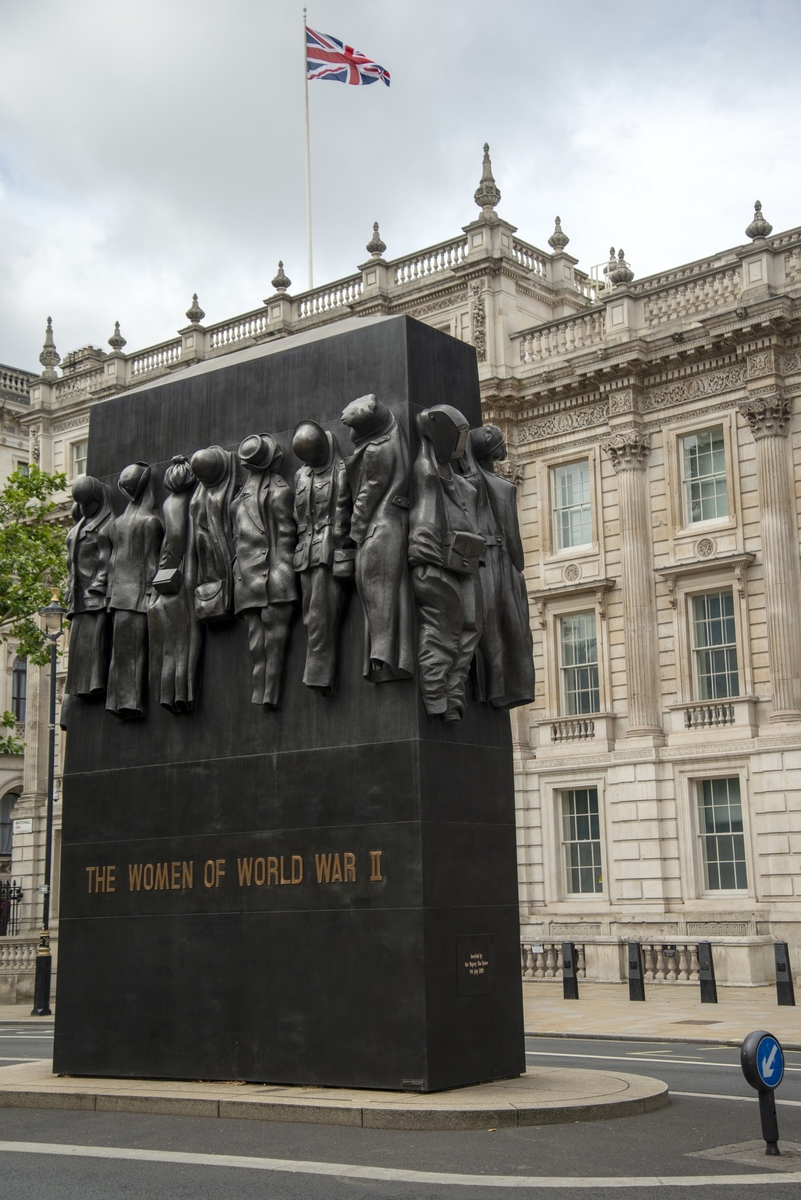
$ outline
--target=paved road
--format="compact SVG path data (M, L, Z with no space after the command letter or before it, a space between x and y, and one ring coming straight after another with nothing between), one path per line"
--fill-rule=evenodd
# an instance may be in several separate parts
M782 1165L793 1166L794 1178L759 1167L689 1156L695 1151L752 1140L759 1137L758 1111L739 1072L736 1049L701 1045L530 1038L527 1043L531 1063L640 1071L667 1080L674 1095L669 1110L618 1120L512 1130L426 1133L127 1114L104 1114L13 1109L0 1110L0 1188L15 1200L152 1200L215 1200L232 1195L244 1200L350 1200L361 1196L384 1200L480 1200L560 1194L565 1187L590 1199L652 1197L654 1187L669 1186L671 1200L790 1200L801 1193L801 1157ZM801 1053L788 1053L789 1070L780 1092L779 1118L782 1141L801 1143ZM0 1058L15 1061L46 1056L50 1031L45 1026L0 1026Z

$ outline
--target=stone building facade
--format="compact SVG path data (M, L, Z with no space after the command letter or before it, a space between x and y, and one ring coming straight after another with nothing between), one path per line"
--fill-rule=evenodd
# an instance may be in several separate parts
M31 459L74 478L84 466L90 406L117 391L209 359L351 316L405 312L476 346L485 418L504 430L510 455L501 468L518 486L537 671L537 700L515 714L523 971L530 979L555 976L561 940L575 940L587 978L621 979L625 940L643 941L649 978L681 981L697 976L696 942L713 941L719 982L756 983L772 978L772 940L788 940L796 970L801 959L801 414L801 228L774 235L758 204L744 244L645 279L635 278L622 250L588 273L580 270L558 218L546 252L523 240L497 212L500 197L486 148L476 217L452 240L391 260L376 227L355 275L295 296L281 263L264 304L230 320L206 326L196 295L176 338L131 354L117 325L106 351L90 346L59 359L47 345L23 415ZM13 854L24 867L26 896L34 897L43 859L47 672L32 670L27 692L36 727L28 720L24 792L14 810L32 822ZM26 933L36 929L34 906L22 910Z

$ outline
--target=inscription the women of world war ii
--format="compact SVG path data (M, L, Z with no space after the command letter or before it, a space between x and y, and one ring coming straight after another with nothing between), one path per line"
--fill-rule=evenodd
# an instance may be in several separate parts
M233 885L240 888L300 885L304 882L318 884L354 883L366 880L372 883L383 883L382 850L372 850L357 856L356 852L316 853L305 858L301 854L227 857L202 860L179 860L136 862L121 868L118 864L86 865L86 889L89 894L108 894L120 891L134 892L167 891L187 892L199 887L210 889Z

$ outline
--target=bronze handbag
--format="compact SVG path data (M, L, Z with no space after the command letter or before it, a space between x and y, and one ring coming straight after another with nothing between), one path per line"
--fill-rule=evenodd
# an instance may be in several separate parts
M198 585L195 589L194 598L195 615L198 621L210 621L226 619L230 616L230 587L225 580L219 580Z
M481 557L485 547L485 541L483 536L464 531L453 531L448 534L443 550L443 564L444 568L459 574L475 574L479 571Z
M172 568L161 568L154 577L152 586L155 591L162 595L172 595L176 594L180 591L183 581L183 575L180 568L176 567Z

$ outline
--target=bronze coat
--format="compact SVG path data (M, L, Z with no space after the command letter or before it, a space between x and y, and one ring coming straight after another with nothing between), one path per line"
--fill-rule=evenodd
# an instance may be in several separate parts
M387 678L410 678L414 671L414 650L412 632L407 553L409 469L405 445L396 419L390 413L386 432L368 435L356 441L356 452L345 461L354 501L350 535L357 546L355 575L357 588L365 613L364 676L372 679L371 659L386 664Z
M260 609L274 603L296 602L298 598L294 561L296 534L292 490L279 474L271 472L249 472L246 482L232 505L236 557L234 563L234 607L237 614L249 609Z

